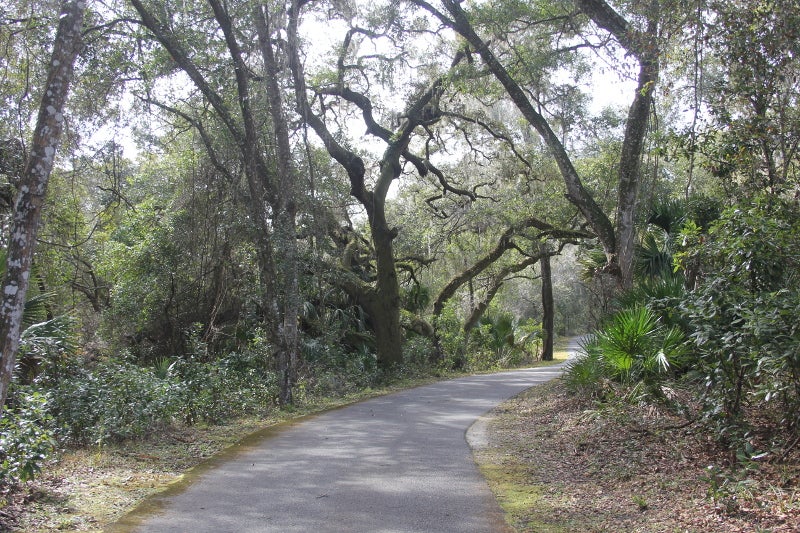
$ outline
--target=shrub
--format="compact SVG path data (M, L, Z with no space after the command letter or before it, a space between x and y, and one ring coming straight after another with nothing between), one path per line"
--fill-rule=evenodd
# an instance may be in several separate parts
M684 336L677 327L664 327L655 313L647 307L638 306L618 311L604 327L596 331L584 347L586 355L577 359L567 366L565 378L568 387L575 391L591 396L598 396L604 380L612 380L627 386L642 387L643 394L654 397L662 397L661 386L665 379L671 376L673 367L682 365L686 353Z
M14 399L17 406L6 409L0 422L0 482L9 483L32 480L41 469L42 465L55 451L56 441L53 429L52 418L47 409L48 400L46 396L38 392L17 393Z
M747 405L785 427L797 428L800 405L800 328L797 321L800 311L800 279L797 274L800 261L800 214L796 205L770 198L729 209L709 228L707 236L699 236L696 228L688 228L685 247L679 257L683 263L693 263L701 274L698 288L687 296L682 308L687 318L698 357L694 375L703 389L703 413L724 440L736 439L747 431L743 410Z
M181 407L181 399L174 384L156 377L152 369L139 367L128 362L113 360L104 360L91 369L78 368L74 364L69 376L60 380L57 387L52 390L52 411L58 426L63 428L65 437L76 442L99 444L143 435L158 425L170 423Z
M177 417L189 424L201 422L219 423L225 419L238 415L266 410L275 404L278 392L278 383L276 373L264 370L265 362L258 354L237 352L229 355L215 362L202 362L192 357L178 359L170 367L168 375L173 385L178 401Z
M21 333L17 366L15 370L15 381L23 383L31 383L39 374L48 372L52 375L57 375L58 371L54 368L64 364L66 360L77 353L78 345L75 333L76 327L75 319L68 315L60 315L53 319L31 324Z
M496 368L513 367L534 359L539 354L530 352L530 348L538 348L537 340L541 338L541 325L521 324L510 313L490 310L479 320L479 327L475 329L470 337L466 353L467 367L471 370L488 370Z
M649 384L659 381L683 355L683 334L676 328L666 328L661 325L656 314L647 307L638 306L617 312L605 327L597 332L594 338L595 347L600 353L610 377L624 384L629 384L641 381Z
M365 343L354 349L348 349L330 338L322 338L304 338L302 346L303 352L303 360L306 364L303 374L303 382L304 390L299 392L326 395L331 394L338 395L346 394L361 388L375 385L379 375L376 357L373 350Z
M426 367L428 363L433 357L434 349L433 343L431 339L427 337L419 335L410 334L403 345L403 355L404 365L409 368L413 369Z
M574 394L598 400L602 395L604 388L604 384L608 379L602 356L599 350L591 343L582 347L583 353L569 360L565 366L563 380L568 390Z
M685 331L687 325L685 317L681 310L681 305L686 296L685 281L682 275L677 274L654 279L650 278L642 280L629 290L620 295L617 299L620 309L643 306L653 311L663 326L676 326Z

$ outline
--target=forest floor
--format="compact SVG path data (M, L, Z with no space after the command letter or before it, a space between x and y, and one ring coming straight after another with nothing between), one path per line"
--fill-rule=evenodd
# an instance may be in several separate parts
M776 532L800 531L800 452L797 445L783 462L750 464L751 468L730 469L730 459L692 425L654 408L614 407L601 408L568 395L559 379L532 389L495 409L489 425L489 445L476 451L476 459L507 514L509 524L519 532ZM389 391L367 391L361 395L308 406L294 412L277 413L271 418L242 419L221 426L160 428L145 440L67 451L38 478L20 489L0 494L0 531L100 531L148 496L182 479L185 472L254 432L295 417Z
M488 428L489 445L476 451L476 459L506 513L508 523L521 532L800 532L800 453L795 446L783 461L730 465L732 460L692 424L652 407L608 406L602 408L569 395L559 379L529 390L495 409Z

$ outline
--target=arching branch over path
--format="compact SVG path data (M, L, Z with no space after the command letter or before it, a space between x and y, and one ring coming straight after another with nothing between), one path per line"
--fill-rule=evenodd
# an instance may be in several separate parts
M658 78L659 51L657 39L660 12L658 0L651 1L647 10L647 28L645 32L639 32L604 0L580 0L577 5L597 26L609 32L628 52L639 60L640 70L637 90L629 111L620 161L618 205L616 215L616 228L611 218L595 200L590 191L586 188L563 143L539 108L526 92L522 84L506 67L490 45L474 26L470 15L459 0L441 0L442 10L425 0L408 0L412 3L429 12L464 38L473 52L479 56L526 120L540 135L557 164L566 187L566 198L577 207L603 247L610 272L616 275L621 286L627 286L632 278L634 237L635 233L634 220L639 187L642 154L653 90Z
M487 253L469 267L452 278L439 293L433 305L433 311L434 317L440 316L446 303L456 292L463 285L480 274L501 258L506 251L517 248L513 238L532 228L540 231L530 238L537 239L545 238L574 240L584 238L591 238L592 235L584 232L557 228L535 217L529 217L509 227L499 238L494 248ZM525 266L535 263L539 256L535 254L534 260Z

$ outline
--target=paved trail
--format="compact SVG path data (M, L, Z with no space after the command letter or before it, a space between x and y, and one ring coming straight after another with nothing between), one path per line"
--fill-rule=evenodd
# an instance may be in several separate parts
M139 510L126 517L110 531L215 533L268 532L326 533L365 532L486 533L506 531L501 512L474 462L464 434L476 419L501 402L534 385L560 375L561 367L549 367L462 378L425 386L358 403L285 426L253 445L242 446L242 450L196 476L189 485L150 500Z

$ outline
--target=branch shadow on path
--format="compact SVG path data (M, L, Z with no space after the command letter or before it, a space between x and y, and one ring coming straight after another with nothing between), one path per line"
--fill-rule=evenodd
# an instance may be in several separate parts
M504 400L561 374L561 365L461 378L398 392L283 424L256 434L186 475L186 479L149 499L106 530L116 532L395 532L505 532L503 515L475 464L465 435L476 420Z

